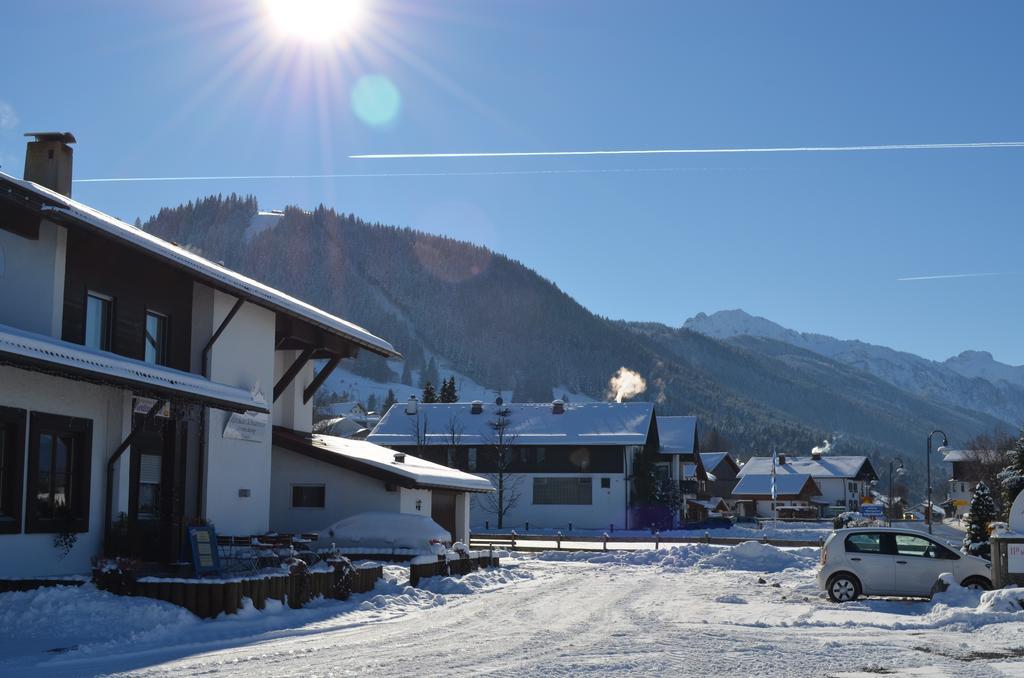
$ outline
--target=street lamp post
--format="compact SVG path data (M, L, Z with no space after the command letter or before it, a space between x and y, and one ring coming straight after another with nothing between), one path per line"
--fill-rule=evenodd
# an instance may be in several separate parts
M893 511L895 502L894 495L894 475L903 472L904 465L901 459L897 457L889 462L889 483L888 506L888 515L887 526L891 527ZM898 461L898 466L895 465Z
M932 450L932 439L935 434L941 434L942 438L942 443L938 451L943 451L948 445L948 439L945 433L940 430L933 430L927 437L926 469L927 495L926 518L929 534L933 534L932 505L932 489L931 476L930 457Z

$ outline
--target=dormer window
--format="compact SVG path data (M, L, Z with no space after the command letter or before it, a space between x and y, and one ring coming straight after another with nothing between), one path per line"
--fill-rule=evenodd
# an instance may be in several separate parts
M106 351L111 351L111 341L112 311L113 301L111 297L90 291L87 295L84 344L88 347L99 350Z

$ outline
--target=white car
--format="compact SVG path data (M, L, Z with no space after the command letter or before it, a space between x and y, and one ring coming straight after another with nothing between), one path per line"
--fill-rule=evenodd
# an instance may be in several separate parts
M823 545L817 583L833 601L841 603L855 600L862 595L929 597L939 574L950 572L963 587L991 590L991 563L981 558L963 554L941 543L931 535L908 529L860 527L836 530Z

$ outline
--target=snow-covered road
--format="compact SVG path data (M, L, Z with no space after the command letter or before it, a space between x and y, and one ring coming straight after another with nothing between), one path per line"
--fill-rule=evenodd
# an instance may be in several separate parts
M385 596L343 612L340 602L310 612L309 621L272 629L238 627L235 639L221 631L229 621L205 622L154 647L129 643L95 652L62 654L39 663L10 664L11 671L60 676L122 671L144 676L187 675L305 676L324 675L545 674L603 673L813 676L889 672L908 675L1024 675L1024 664L1012 664L1024 654L1024 614L978 605L978 596L961 590L940 602L871 600L838 607L821 598L813 584L814 549L781 550L754 544L753 552L699 545L643 554L548 554L510 559L513 575L482 575L467 584L434 579L421 599L396 603Z

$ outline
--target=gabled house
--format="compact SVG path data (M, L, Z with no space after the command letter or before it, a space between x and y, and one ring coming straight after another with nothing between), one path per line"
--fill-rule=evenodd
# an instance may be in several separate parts
M0 552L0 578L61 575L89 571L91 557L105 553L171 562L179 560L186 526L199 521L212 522L221 534L246 535L268 531L271 520L272 425L308 434L312 427L312 395L338 363L365 350L390 358L398 355L391 344L364 329L71 199L72 134L39 132L28 145L24 181L0 172ZM66 554L54 548L56 534L73 544ZM314 360L325 361L315 373Z
M869 459L865 456L816 455L800 458L779 453L775 470L776 476L797 475L808 475L815 481L821 493L814 501L821 506L823 517L831 517L847 511L857 511L866 498L870 502L869 492L871 481L877 481L878 477ZM748 475L769 476L772 472L772 457L753 457L744 464L737 475L741 480Z
M678 479L684 500L683 522L698 522L707 519L709 512L718 512L717 503L705 501L712 497L708 492L708 485L710 478L704 465L699 444L698 418L694 416L662 416L657 418L657 425L659 440L659 453L671 459L671 473L664 474L664 478Z
M945 504L949 507L951 516L959 517L965 515L968 511L970 502L978 483L979 467L988 465L997 467L1005 463L1005 453L996 450L986 449L977 450L952 450L943 455L943 461L950 465L950 477L947 488L947 498Z
M731 496L733 489L738 481L739 465L729 452L701 452L700 457L708 477L706 492L707 496L727 498Z
M667 477L679 479L683 450L659 453L658 421L651 403L638 402L616 403L479 403L424 404L414 401L393 405L366 439L370 442L474 474L482 475L494 481L498 472L495 450L502 445L509 453L509 463L505 470L508 491L516 498L503 520L505 528L525 526L559 528L619 529L630 527L631 476L636 457L643 452L659 460ZM497 526L495 498L476 502L473 512L473 527Z
M773 477L769 474L744 474L737 483L732 494L738 515L750 517L779 518L785 519L800 518L814 519L820 517L820 506L816 501L822 494L816 482L809 474L798 473L776 474L774 479L775 489L775 499L772 495Z
M322 532L340 520L370 511L409 514L430 517L457 541L469 543L471 495L494 492L487 479L363 441L323 435L304 435L288 429L275 428L271 496L271 529L276 532Z

